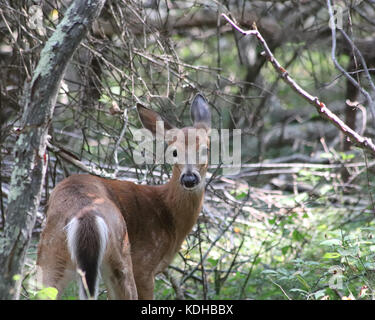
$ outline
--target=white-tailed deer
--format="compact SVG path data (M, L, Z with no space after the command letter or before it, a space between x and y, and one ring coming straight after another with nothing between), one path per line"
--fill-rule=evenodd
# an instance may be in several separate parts
M95 176L82 174L73 175L60 182L50 195L48 207L46 225L42 234L38 249L37 270L37 279L46 287L56 287L60 296L65 287L77 274L77 270L81 270L84 277L78 277L80 288L80 298L97 297L99 274L103 278L110 299L153 299L154 277L168 266L179 249L184 239L195 224L203 203L207 162L207 155L204 161L177 161L173 166L172 176L169 182L163 185L138 185L131 182L106 179ZM180 129L185 138L170 140L168 149L172 148L173 157L180 159L188 159L188 152L207 152L211 119L211 113L206 99L199 93L194 99L191 106L191 113L195 129L205 132L204 138L198 137L192 142L188 137L189 127ZM155 135L158 123L163 120L157 113L138 104L138 112L143 125ZM166 121L165 128L173 128Z

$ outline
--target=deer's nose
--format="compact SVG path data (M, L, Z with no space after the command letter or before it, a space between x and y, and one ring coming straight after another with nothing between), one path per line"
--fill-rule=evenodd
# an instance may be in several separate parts
M181 184L186 188L190 189L194 187L199 184L199 177L195 174L191 172L190 172L183 174L181 177Z

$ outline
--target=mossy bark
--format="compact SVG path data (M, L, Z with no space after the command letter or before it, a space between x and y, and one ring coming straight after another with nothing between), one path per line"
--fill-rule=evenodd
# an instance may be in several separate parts
M67 65L75 50L91 26L92 22L99 14L106 0L83 0L81 1L73 1L62 20L51 37L47 42L41 53L40 60L33 74L31 82L26 86L25 97L25 105L20 134L15 147L15 160L13 169L4 231L0 238L0 299L19 299L20 281L14 280L21 277L14 277L22 273L26 251L28 247L36 217L36 213L39 205L47 164L46 143L48 128L51 121L58 92Z

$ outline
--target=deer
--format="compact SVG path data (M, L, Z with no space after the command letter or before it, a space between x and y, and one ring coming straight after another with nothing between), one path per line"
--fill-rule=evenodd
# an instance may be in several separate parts
M183 135L183 139L174 138L166 143L175 160L172 166L172 173L168 183L157 185L145 185L127 181L110 179L88 174L74 174L66 178L56 185L49 198L45 225L38 245L37 264L37 282L44 287L53 287L57 289L59 298L67 285L74 279L79 283L79 299L97 299L98 293L99 279L103 279L109 299L154 299L154 277L165 270L170 264L197 220L203 204L205 189L205 179L208 167L208 157L203 157L199 163L189 160L188 152L194 151L207 155L210 143L211 115L209 104L203 94L197 93L189 107L194 127L185 127L179 130ZM138 115L144 128L152 132L154 137L161 121L168 130L176 129L156 112L137 103ZM188 139L188 132L192 129L205 133L194 139Z

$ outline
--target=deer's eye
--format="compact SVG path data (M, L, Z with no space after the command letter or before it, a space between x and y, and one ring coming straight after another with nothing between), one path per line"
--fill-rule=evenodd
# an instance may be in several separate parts
M173 152L173 157L175 157L176 159L177 155L177 149L174 149Z

